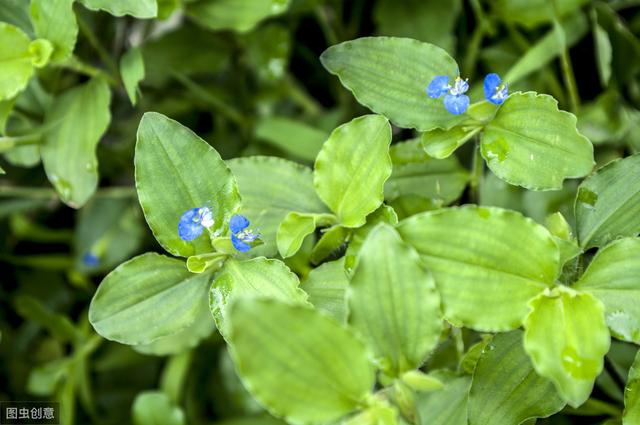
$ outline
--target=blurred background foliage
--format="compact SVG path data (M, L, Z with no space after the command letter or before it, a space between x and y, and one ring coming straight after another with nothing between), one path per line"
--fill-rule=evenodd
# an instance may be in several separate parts
M197 329L149 345L134 348L102 340L87 322L87 306L101 278L119 263L141 252L160 250L143 220L133 185L133 155L136 128L144 111L158 111L186 125L210 143L226 159L252 155L278 156L311 165L322 143L334 127L367 112L320 64L318 57L329 45L367 35L407 36L439 45L455 57L477 91L486 72L497 72L512 84L509 90L532 90L553 95L564 109L576 113L580 130L596 145L597 166L640 150L640 1L554 0L555 15L545 0L158 0L158 19L140 19L87 9L82 3L101 3L88 0L73 5L80 32L74 52L77 63L41 69L11 105L0 103L0 127L6 127L5 136L31 135L31 142L4 152L0 164L6 173L0 180L0 400L60 400L67 423L121 424L125 423L276 424L241 386L224 345L207 316ZM111 121L97 148L99 188L82 209L73 209L60 202L40 163L39 136L48 109L63 92L97 75L111 83ZM421 177L412 185L388 183L386 198L401 217L468 198L467 180L472 148L470 143L438 169L423 167L431 159L393 148L394 174ZM571 221L577 181L567 181L562 191L534 192L508 185L487 172L480 187L480 203L518 210L540 222L551 212L560 211ZM636 350L630 345L615 341L596 391L609 405L589 406L538 423L599 423L601 414L621 404L623 383ZM120 60L134 47L143 57L145 73L133 107L122 82ZM33 34L28 0L1 0L0 19ZM455 346L445 342L429 361L430 367L456 366ZM286 262L304 278L311 269L308 249ZM432 183L435 172L447 188L440 197L423 193ZM394 142L411 139L418 134L394 128ZM432 409L437 400L426 400L419 409ZM87 253L98 253L99 262L87 261ZM83 121L82 110L69 119Z

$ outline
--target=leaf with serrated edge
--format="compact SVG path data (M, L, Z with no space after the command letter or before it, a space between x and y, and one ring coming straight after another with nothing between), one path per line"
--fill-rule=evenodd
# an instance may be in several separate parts
M437 287L441 295L445 318L457 326L466 326L477 330L494 332L510 330L519 327L528 311L527 301L554 283L557 271L559 258L558 248L551 236L545 228L516 212L492 207L465 206L418 214L399 222L398 231L404 240L414 246L435 278Z
M182 214L189 209L210 205L215 222L210 231L224 230L230 218L240 207L240 197L234 176L215 149L187 128L159 113L146 112L139 125L135 150L135 171L136 187L140 204L148 224L159 243L171 254L186 257L213 251L207 230L191 242L183 241L178 235L178 223Z
M313 309L299 305L291 305L271 299L244 299L237 300L232 306L230 318L231 328L232 355L240 376L249 392L274 415L285 417L288 423L303 424L317 424L330 423L361 406L373 387L375 379L374 369L369 360L369 354L362 342L350 331L331 318Z
M495 117L487 124L481 137L481 152L489 167L497 176L508 183L534 190L543 190L560 189L564 179L582 177L588 174L594 166L592 143L576 130L576 117L572 114L558 109L556 100L547 95L540 95L533 92L522 93L518 92L510 95L500 107Z
M392 171L392 165L389 153L389 148L391 141L391 128L387 119L379 115L365 115L340 126L333 131L316 158L314 174L314 185L319 196L338 217L340 224L346 227L358 227L365 223L367 215L375 210L382 204L384 197L383 188Z
M423 264L417 251L401 240L394 228L386 224L379 224L368 235L358 254L358 261L348 288L349 323L365 337L375 353L380 369L389 376L399 376L404 372L417 368L421 365L429 352L437 345L442 328L442 314L440 310L440 299L432 276Z
M426 88L435 76L446 75L453 81L459 74L458 67L454 59L444 50L434 45L407 38L391 37L364 37L329 47L320 57L323 66L330 72L338 76L342 84L353 93L358 102L375 112L385 116L395 124L400 127L426 131L436 128L449 128L464 120L464 116L454 116L446 110L441 99L428 98Z
M307 294L299 288L299 279L282 261L260 257L245 261L240 261L233 259L228 260L211 285L210 298L210 308L220 333L226 338L228 334L228 310L233 301L239 298L257 297L277 299L284 302L306 304Z
M640 153L623 159L612 161L584 180L578 189L575 204L578 240L583 248L587 249L595 246L600 247L621 236L637 236L640 232Z
M89 311L89 319L96 331L102 336L107 339L130 345L147 344L159 338L174 334L192 324L200 310L198 300L205 298L210 285L211 273L193 274L188 271L182 261L153 253L146 253L123 263L105 277L92 299Z
M612 333L616 337L636 344L640 343L640 294L640 238L625 238L615 241L599 250L580 279L574 284L574 288L590 293L600 300L605 306L606 321Z
M591 294L578 292L567 287L558 286L541 294L530 301L531 310L524 323L525 334L524 339L524 346L531 359L536 370L540 375L552 380L563 399L573 407L578 407L588 399L593 387L595 379L603 369L604 356L610 348L610 335L605 323L604 305Z

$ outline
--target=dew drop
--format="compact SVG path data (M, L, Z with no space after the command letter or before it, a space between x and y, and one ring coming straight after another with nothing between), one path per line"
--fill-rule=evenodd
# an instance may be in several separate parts
M595 360L583 357L579 355L575 348L568 346L561 351L561 360L563 368L573 377L577 379L589 379L597 369L597 363Z

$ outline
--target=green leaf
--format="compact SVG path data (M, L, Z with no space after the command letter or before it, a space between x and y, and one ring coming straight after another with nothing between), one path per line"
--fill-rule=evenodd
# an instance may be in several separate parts
M36 323L48 330L54 338L61 342L75 342L78 338L78 334L69 318L61 314L56 313L43 304L36 298L26 295L21 295L16 298L15 302L16 312L21 316L31 322Z
M190 272L195 273L201 273L209 269L213 271L218 270L223 264L227 258L227 254L220 252L215 252L213 253L207 253L188 257L186 262L187 268Z
M433 275L442 298L445 318L456 326L466 326L476 330L493 332L510 330L519 327L528 311L527 301L554 283L558 267L559 253L554 240L545 228L516 212L497 208L466 206L417 214L399 223L398 230L404 241L414 246ZM526 240L526 250L522 247Z
M578 239L584 249L603 246L615 239L622 236L634 236L640 234L640 153L629 157L611 162L583 181L579 187L575 205Z
M567 287L558 286L532 299L530 303L531 310L525 321L524 347L531 358L535 369L542 376L551 380L564 400L573 407L578 407L588 399L593 387L595 379L603 369L603 356L610 348L610 335L605 323L603 304L590 294L577 292Z
M0 100L13 98L16 94L25 89L33 73L33 66L43 66L47 63L49 58L47 51L50 53L50 43L47 48L48 41L44 40L36 40L32 42L26 34L17 27L0 21L0 65L2 68L2 73L0 73Z
M114 16L120 17L125 15L129 15L141 19L153 18L157 16L157 4L156 0L78 0L87 8L95 11L102 10L107 12Z
M340 224L346 227L358 227L365 223L367 215L375 210L382 204L384 184L391 174L392 166L388 151L391 141L391 128L388 121L380 115L365 115L340 126L333 131L318 155L315 164L314 185L319 196L338 217Z
M417 414L418 418L417 423L420 425L467 425L467 412L468 394L471 382L471 377L465 375L457 377L447 374L441 373L434 376L445 383L444 389L438 391L418 393L416 403Z
M140 48L132 48L123 55L120 61L120 71L125 88L132 105L136 105L137 100L138 83L143 80L145 75L145 69L143 57Z
M179 407L174 405L166 393L159 391L145 391L137 395L133 403L132 409L133 421L134 425L184 425L186 422L184 413Z
M451 157L439 160L430 158L426 156L419 161L401 164L394 164L392 174L385 184L385 199L390 202L404 196L418 196L432 201L436 203L449 204L461 196L469 180L469 174L460 164L456 157Z
M106 82L98 78L94 78L87 83L74 87L55 99L45 115L45 124L50 130L46 132L44 142L41 146L41 156L47 176L63 202L74 208L82 207L95 191L98 183L98 167L96 153L96 146L108 127L111 120L110 108L111 92Z
M211 313L207 296L197 300L197 308L196 317L193 323L173 334L163 337L158 338L147 344L142 344L131 346L135 351L147 355L164 356L177 354L194 348L204 339L211 335L215 329L215 324L211 317Z
M624 402L625 408L622 420L623 425L636 425L640 423L640 351L638 351L633 364L630 369L624 394Z
M324 263L310 272L302 283L301 287L309 296L308 300L316 309L324 311L341 323L345 323L348 315L348 309L346 299L346 291L349 284L349 280L345 268L345 261L342 257L341 259Z
M440 310L440 300L432 275L424 266L417 252L403 241L393 227L386 224L379 224L368 235L359 252L357 264L351 279L348 291L348 299L350 315L349 320L350 324L365 337L373 350L380 369L387 375L396 377L409 370L417 368L421 365L430 351L437 345L442 329L442 314Z
M306 304L307 294L299 288L299 281L296 275L290 271L284 263L278 260L261 257L246 261L228 260L221 271L216 277L211 286L210 295L210 308L219 331L227 339L229 335L229 308L238 298L272 298L284 302Z
M480 131L483 127L468 127L462 126L456 126L448 130L436 129L423 133L421 137L421 141L426 152L430 156L437 159L443 159L452 155L454 151L469 140Z
M463 120L464 116L454 116L445 109L441 99L430 99L424 91L434 76L447 75L452 79L459 75L457 63L442 49L434 45L406 38L384 37L364 37L332 46L321 55L320 59L325 68L331 73L337 75L344 86L349 89L360 103L375 112L385 116L395 124L400 127L426 131L436 128L449 128Z
M267 18L284 13L289 8L290 0L199 0L194 2L190 2L186 4L187 15L188 14L201 24L208 28L215 30L234 30L240 32L247 32L256 27L259 22Z
M494 9L504 21L522 24L527 28L531 28L550 21L554 20L554 5L546 0L499 0L493 3ZM554 0L557 6L559 17L569 15L589 1L587 0Z
M211 280L211 273L193 274L186 269L184 262L153 253L146 253L123 263L105 277L92 299L89 311L89 319L96 331L104 338L126 344L132 345L149 343L159 338L176 333L193 323L199 311L199 300L206 298Z
M493 120L489 122L481 136L481 151L489 167L497 176L511 184L534 190L561 189L564 178L582 177L588 174L594 166L592 143L577 131L575 115L557 109L557 102L552 97L531 92L523 93L518 92L510 95L501 106Z
M319 264L329 256L339 254L352 235L353 230L339 225L336 225L322 230L322 235L313 248L310 258L311 263L315 265Z
M335 221L335 217L330 214L317 214L290 212L281 223L277 232L277 241L278 251L283 258L287 258L293 256L300 248L306 236L314 232L317 226L329 224Z
M468 413L469 417L469 425L496 424L520 424L527 419L547 417L561 410L566 404L558 394L552 382L536 373L522 343L523 333L519 330L495 335L483 350L475 369L469 395Z
M231 311L231 339L234 349L232 353L239 373L246 387L252 395L274 415L284 417L289 423L320 424L334 421L359 407L373 388L375 376L366 348L350 331L327 316L307 307L287 304L275 300L241 299L233 304ZM256 347L260 347L260 355L256 355Z
M603 303L605 307L606 321L612 333L616 337L633 343L640 344L640 306L637 301L640 297L640 238L625 238L615 241L599 250L580 279L574 285L575 289L591 293Z
M215 223L209 231L221 231L226 228L229 218L240 208L240 197L234 176L215 150L193 132L179 123L155 112L146 112L143 117L138 129L135 153L135 170L136 186L140 202L146 219L158 242L171 254L184 257L213 251L207 231L191 242L184 241L179 237L177 227L181 215L188 209L210 205L212 209Z
M264 141L286 153L296 158L304 161L313 162L327 137L325 132L298 121L283 117L278 117L272 116L261 119L256 126L256 138Z
M52 43L54 48L51 56L51 60L57 62L63 61L71 56L75 46L78 33L78 26L73 9L73 4L74 0L58 0L54 1L46 0L31 0L30 13L32 22L36 36L41 38L46 39Z
M275 256L277 252L276 239L277 230L289 212L295 211L301 213L324 213L329 211L318 197L313 186L313 175L309 168L281 158L255 156L257 157L239 158L228 161L228 165L236 177L243 199L241 213L249 218L254 225L259 229L265 244L249 251L254 256Z

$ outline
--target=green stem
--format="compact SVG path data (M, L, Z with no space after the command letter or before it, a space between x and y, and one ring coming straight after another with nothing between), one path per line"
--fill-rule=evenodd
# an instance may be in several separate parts
M484 162L481 153L480 149L480 145L476 136L476 141L473 154L472 165L470 180L470 197L472 202L477 204L480 198L479 193L481 182L483 176L484 166Z
M315 10L315 14L324 36L326 41L330 45L334 45L339 43L339 39L335 31L331 25L327 11L325 6L318 6Z
M557 33L557 36L562 39L562 52L560 58L564 82L567 88L570 104L571 112L577 113L579 109L580 103L578 91L574 73L566 43L566 36L559 20L559 9L557 4L557 0L551 0L553 8L554 18L554 29Z
M303 89L298 81L292 76L288 75L286 79L288 91L291 99L299 105L304 111L310 115L319 115L322 110L322 108L318 102L313 98Z
M58 65L61 67L82 74L87 75L91 77L99 77L104 79L111 85L118 88L119 84L118 81L113 77L107 73L105 71L83 62L76 57L73 56Z

